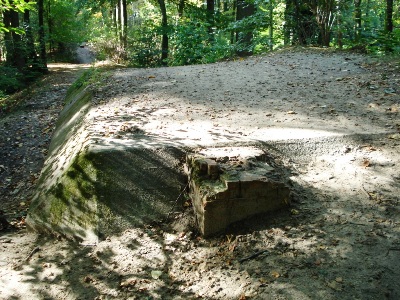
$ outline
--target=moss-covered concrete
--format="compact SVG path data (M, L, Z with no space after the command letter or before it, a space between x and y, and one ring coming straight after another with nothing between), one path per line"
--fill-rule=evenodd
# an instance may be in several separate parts
M32 202L27 220L28 226L37 231L48 232L94 243L100 237L120 232L126 228L165 217L172 210L186 180L179 162L184 155L184 151L176 147L151 143L155 147L146 147L139 143L132 143L127 147L114 146L93 137L87 128L94 122L92 117L93 107L91 103L92 94L89 88L82 86L69 92L65 108L61 114L51 144L49 154L42 172L36 194Z

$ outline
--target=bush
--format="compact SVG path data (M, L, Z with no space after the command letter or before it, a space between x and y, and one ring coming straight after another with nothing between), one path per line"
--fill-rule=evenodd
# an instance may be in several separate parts
M20 89L24 86L22 82L23 82L23 77L22 75L16 68L7 66L0 66L0 89L3 93L8 94L12 93Z

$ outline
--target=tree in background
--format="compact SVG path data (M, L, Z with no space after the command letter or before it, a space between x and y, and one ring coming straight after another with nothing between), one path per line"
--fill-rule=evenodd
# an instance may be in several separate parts
M0 11L2 15L0 26L1 35L0 39L2 68L15 69L24 81L29 79L28 73L35 69L45 73L47 69L47 61L72 61L76 47L84 41L89 41L98 58L138 66L178 65L215 62L219 60L233 58L239 55L248 55L269 51L291 45L336 47L346 49L360 49L364 51L380 53L391 52L400 53L399 1L385 0L208 0L36 0L10 0L1 2Z

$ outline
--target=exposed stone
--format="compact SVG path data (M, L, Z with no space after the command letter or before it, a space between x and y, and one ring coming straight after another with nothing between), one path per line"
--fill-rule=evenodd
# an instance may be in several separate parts
M289 205L289 189L284 183L278 170L271 166L267 161L267 157L262 150L254 147L225 147L221 148L210 148L195 154L187 155L187 163L190 176L190 191L199 229L204 236L209 236L221 232L231 224L257 214L279 210Z

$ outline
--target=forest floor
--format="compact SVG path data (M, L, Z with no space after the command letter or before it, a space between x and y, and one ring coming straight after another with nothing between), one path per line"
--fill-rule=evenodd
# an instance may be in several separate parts
M234 61L208 65L153 69L118 69L97 88L95 99L100 111L118 111L137 116L140 130L176 140L197 142L200 138L210 145L265 141L271 146L271 153L287 170L292 192L292 205L289 210L269 215L257 216L232 227L226 234L204 240L189 226L180 231L173 230L169 223L157 223L130 229L118 236L110 236L96 244L81 244L60 238L38 235L26 230L24 221L47 151L57 117L62 108L67 89L88 65L50 65L50 74L15 98L19 104L10 112L0 114L0 208L10 224L7 228L0 227L0 299L400 299L400 65L398 61L375 59L363 55L303 49ZM189 206L178 216L193 217Z

